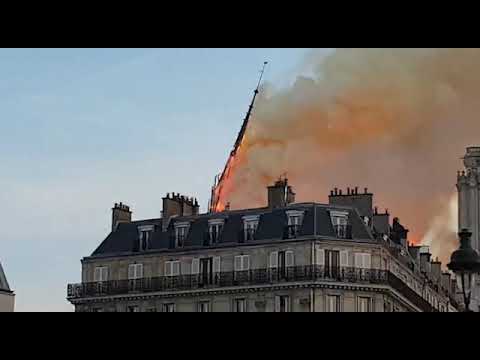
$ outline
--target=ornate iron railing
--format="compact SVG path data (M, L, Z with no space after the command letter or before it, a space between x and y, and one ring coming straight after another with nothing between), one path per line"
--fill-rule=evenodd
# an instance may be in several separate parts
M298 266L282 268L256 269L245 271L218 272L220 273L156 277L126 280L116 280L101 282L88 282L77 284L68 284L67 295L69 299L79 299L89 297L95 297L116 295L137 294L156 292L165 292L234 287L239 286L266 285L293 282L309 282L322 281L365 284L387 284L399 292L424 311L436 311L430 304L401 280L390 272L383 270L346 267L329 267L313 265L314 266Z

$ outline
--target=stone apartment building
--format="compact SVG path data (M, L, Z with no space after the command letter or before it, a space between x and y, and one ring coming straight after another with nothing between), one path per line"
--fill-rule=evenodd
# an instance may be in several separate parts
M82 259L82 284L68 284L67 297L77 312L395 312L445 312L458 310L455 294L455 280L447 273L443 273L439 261L432 261L428 248L408 245L407 231L395 217L390 225L390 215L373 208L373 194L356 189L347 189L346 193L336 189L331 192L328 204L308 203L295 203L295 194L285 178L268 187L268 205L263 208L237 210L200 214L197 201L177 194L167 194L163 199L162 218L132 221L132 214L129 207L121 203L112 208L112 231L91 255Z
M0 265L0 312L14 312L14 307L15 297L14 293L10 288L6 277L1 262Z

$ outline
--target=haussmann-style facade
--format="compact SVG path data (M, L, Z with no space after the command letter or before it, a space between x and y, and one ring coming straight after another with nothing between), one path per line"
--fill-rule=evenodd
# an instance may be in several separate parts
M380 213L373 206L373 195L366 189L360 193L357 188L331 191L328 204L306 203L295 203L293 190L284 178L268 188L268 205L262 208L199 214L198 201L175 194L168 194L163 199L162 218L132 222L130 208L120 202L112 208L112 231L91 255L82 259L82 283L68 285L67 296L77 312L437 312L458 311L455 280L443 271L440 262L432 260L428 248L408 245L407 231L395 217L391 224L388 212Z

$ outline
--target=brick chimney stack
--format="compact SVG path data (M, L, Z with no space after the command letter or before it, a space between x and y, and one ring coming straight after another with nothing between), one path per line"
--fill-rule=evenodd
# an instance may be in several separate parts
M167 193L165 197L162 198L162 227L164 232L167 228L171 218L177 216L195 216L199 214L199 206L198 202L196 198L190 198L183 195L172 193L173 194Z
M373 194L368 192L366 187L364 193L358 194L358 187L350 188L349 186L344 194L341 189L335 188L330 192L329 199L329 204L332 205L350 206L355 207L358 211L362 218L367 217L371 221L373 214Z
M292 190L291 186L288 183L288 179L284 178L286 179L281 179L275 182L274 186L268 186L268 208L275 208L284 207L291 203L295 202L295 194Z
M112 232L115 231L120 223L130 223L131 221L131 217L132 213L130 210L129 206L126 205L121 202L119 203L115 203L113 208L112 209Z

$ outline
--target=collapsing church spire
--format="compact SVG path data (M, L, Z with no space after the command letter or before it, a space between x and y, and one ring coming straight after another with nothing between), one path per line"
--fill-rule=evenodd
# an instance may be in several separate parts
M215 177L214 184L212 188L211 197L209 204L209 212L215 212L222 211L224 206L220 203L220 199L221 193L225 179L228 177L232 162L235 157L239 147L243 141L250 117L253 109L257 94L259 93L259 89L266 65L269 63L265 61L261 70L259 80L255 89L253 97L247 112L236 140L233 148L228 158L225 166L223 172Z

